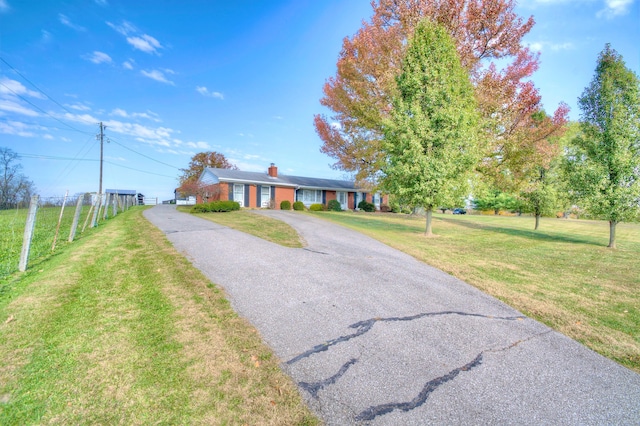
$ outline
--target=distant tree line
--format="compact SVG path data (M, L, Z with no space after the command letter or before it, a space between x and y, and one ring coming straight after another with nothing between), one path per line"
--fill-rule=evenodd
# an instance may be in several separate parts
M35 186L28 178L21 173L23 167L19 162L19 155L10 149L4 147L0 147L0 210L4 210L14 208L28 206L31 197L35 192Z

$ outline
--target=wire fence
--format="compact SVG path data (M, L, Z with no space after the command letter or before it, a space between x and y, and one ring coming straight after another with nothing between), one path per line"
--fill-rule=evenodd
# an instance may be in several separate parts
M43 198L36 196L32 197L30 206L26 208L19 208L8 210L0 210L0 279L20 270L27 270L27 265L53 253L57 249L74 241L85 231L137 204L137 200L133 195L99 194L83 194L70 197L51 197Z

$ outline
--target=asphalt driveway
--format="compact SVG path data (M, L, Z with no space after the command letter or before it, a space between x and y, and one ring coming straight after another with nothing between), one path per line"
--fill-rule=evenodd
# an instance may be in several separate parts
M258 212L290 223L308 243L304 249L286 248L175 210L175 206L159 205L144 213L191 262L213 282L225 289L235 310L254 325L282 362L282 367L298 385L309 406L329 425L367 424L378 425L468 424L640 424L640 376L522 314L461 281L366 236L307 215L271 210Z

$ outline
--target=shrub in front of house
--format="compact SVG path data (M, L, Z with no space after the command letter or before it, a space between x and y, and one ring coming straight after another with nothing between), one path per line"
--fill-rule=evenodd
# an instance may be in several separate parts
M219 212L227 212L240 210L240 206L238 202L232 201L215 201L203 204L199 204L192 207L190 211L192 213Z
M313 204L311 204L309 209L311 210L309 211L322 211L324 210L324 206L323 204L315 203Z
M337 200L330 200L327 204L327 210L332 211L342 211L342 209L339 201Z
M293 203L293 210L300 211L304 211L305 209L303 202L299 201L297 201Z
M283 200L280 204L280 209L283 210L291 210L291 202L288 200Z
M358 208L366 212L374 212L375 210L375 205L364 200L358 203Z
M207 204L197 204L193 206L192 206L190 210L190 213L203 213L208 211L208 209Z
M210 210L208 211L215 212L223 212L236 211L240 210L240 206L238 202L234 201L215 201L210 203L209 202Z
M391 212L392 210L390 206L384 204L380 206L380 211L383 212Z

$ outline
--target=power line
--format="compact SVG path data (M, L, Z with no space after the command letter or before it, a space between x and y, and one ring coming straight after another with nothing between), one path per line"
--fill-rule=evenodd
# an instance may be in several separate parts
M148 159L158 163L178 170L182 170L182 169L172 165L155 159L151 157L136 151L120 143L113 139L113 138L109 137L108 140L109 141L114 143L132 152Z
M5 58L0 57L0 60L26 81L30 84L51 101L70 114L74 114L52 97L47 94L34 83L21 73L4 59ZM93 124L86 121L89 124Z
M170 178L175 179L175 176L171 176L159 174L158 173L150 172L133 168L125 166L109 161L105 160L104 162L110 164L114 166L123 168L139 172L158 176Z
M10 88L1 82L0 83L0 84L10 91L15 95L32 106L46 115L57 121L67 127L75 131L80 133L89 134L89 133L75 128L72 126L60 120L42 109Z
M99 159L80 159L68 157L55 156L38 154L16 153L21 157L26 158L30 158L52 160L78 161L99 162ZM170 178L174 179L175 177L147 171L125 166L106 160L104 162L114 166L132 170L137 172L149 174L164 177Z
M96 159L84 159L86 158L81 159L69 157L54 156L39 154L17 153L20 157L25 158L45 159L50 160L57 160L80 161L89 161L96 162L100 160Z

